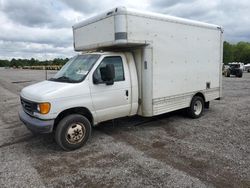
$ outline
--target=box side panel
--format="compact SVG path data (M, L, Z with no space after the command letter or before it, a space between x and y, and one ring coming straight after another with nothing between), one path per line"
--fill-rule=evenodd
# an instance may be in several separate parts
M220 84L219 80L220 66L220 36L219 31L213 30L207 30L203 28L175 25L177 26L169 26L168 29L172 30L167 37L161 39L157 38L154 42L155 59L154 64L154 79L153 83L154 89L153 98L160 98L165 96L169 96L198 91L215 88L219 88Z
M77 51L85 49L86 47L93 46L97 46L97 47L103 44L104 43L110 43L114 42L115 39L114 16L110 16L112 17L108 17L101 20L79 28L77 28L73 30L74 38L74 42L75 50Z
M141 40L145 39L151 43L153 47L153 62L152 75L153 79L152 84L153 113L154 115L183 108L189 106L193 95L198 92L202 92L205 96L207 101L219 97L220 77L220 47L220 37L221 31L219 30L200 27L158 20L131 15L128 15L128 40Z

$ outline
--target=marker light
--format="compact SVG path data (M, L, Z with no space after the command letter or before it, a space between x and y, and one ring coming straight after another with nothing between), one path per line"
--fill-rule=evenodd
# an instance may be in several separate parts
M45 114L49 113L51 105L49 104L51 103L46 102L44 103L39 103L38 106L38 110L41 114Z

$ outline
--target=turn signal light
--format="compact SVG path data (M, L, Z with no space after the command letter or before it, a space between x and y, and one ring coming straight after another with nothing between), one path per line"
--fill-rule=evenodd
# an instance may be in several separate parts
M45 102L47 103L42 103L38 104L38 110L41 114L45 114L49 113L50 109L50 103L49 103Z

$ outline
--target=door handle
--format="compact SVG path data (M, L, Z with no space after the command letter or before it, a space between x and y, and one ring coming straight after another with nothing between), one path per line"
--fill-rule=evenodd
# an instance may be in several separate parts
M127 89L125 92L127 97L128 97L129 93Z

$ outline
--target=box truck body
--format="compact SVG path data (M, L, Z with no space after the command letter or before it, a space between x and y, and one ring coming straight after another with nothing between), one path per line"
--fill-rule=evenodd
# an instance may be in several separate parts
M102 14L93 18L79 23L73 26L74 42L75 51L96 50L112 50L129 51L133 53L137 69L139 92L139 101L141 102L139 114L145 116L152 116L183 108L188 107L193 96L198 92L202 93L207 101L221 97L221 75L222 47L223 43L222 34L222 28L218 26L189 20L158 14L141 12L128 9L121 7Z
M55 132L55 140L63 149L68 150L79 148L87 141L91 133L91 126L107 120L128 116L137 115L149 117L185 108L191 117L196 118L200 117L204 108L209 106L209 101L221 98L222 94L221 90L222 50L223 41L222 36L223 32L221 27L214 25L158 14L131 10L123 7L119 7L88 19L73 26L74 50L82 53L73 58L51 79L24 88L21 92L22 108L19 113L20 118L31 131L44 133Z

